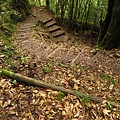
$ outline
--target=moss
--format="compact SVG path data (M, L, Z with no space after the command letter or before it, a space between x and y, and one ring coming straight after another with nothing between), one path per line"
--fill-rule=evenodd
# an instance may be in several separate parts
M4 1L0 3L1 8L0 9L0 25L1 23L0 29L0 33L4 41L5 39L3 38L8 37L10 38L12 35L12 34L15 30L15 26L17 22L20 22L24 20L31 12L31 8L32 8L28 1L29 0L12 0L8 1Z
M11 77L11 79L14 75L14 73L10 71L4 69L0 69L2 71L1 74L2 75L9 77Z
M101 25L101 30L98 41L98 46L101 47L105 48L106 49L119 48L120 46L120 32L119 34L120 28L120 18L119 20L120 16L120 4L116 3L118 2L109 1L108 9L106 17L104 22L102 26Z

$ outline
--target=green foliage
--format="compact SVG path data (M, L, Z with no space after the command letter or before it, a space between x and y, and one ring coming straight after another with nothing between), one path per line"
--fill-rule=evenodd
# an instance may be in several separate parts
M99 51L103 49L104 48L98 45L95 46L96 51Z
M65 95L63 92L59 91L58 93L57 100L62 101L62 98L66 96Z
M53 13L54 13L56 17L65 18L73 20L69 22L80 21L94 23L95 25L99 25L100 18L101 19L103 19L106 13L106 7L108 0L101 1L99 0L74 0L74 4L72 0L49 0L50 6L50 11L51 9ZM46 0L29 0L30 4L37 6L46 6ZM71 10L72 8L73 5L73 10Z
M64 64L63 63L59 63L60 66L63 67L64 67Z
M12 34L15 30L15 23L21 21L26 18L26 17L30 12L30 6L27 0L22 0L18 1L12 0L1 0L0 3L0 35L2 36L3 40L7 40L9 37L9 40Z
M13 10L12 9L10 5L9 5L12 0L7 0L5 1L0 1L0 33L4 38L4 34L8 36L11 36L12 32L14 31L15 25L14 25L12 20L11 19L11 14L15 14L15 11Z
M29 57L27 56L21 56L21 63L24 64L25 64L25 63Z
M49 64L48 62L48 64L44 66L43 71L44 73L48 73L52 71L52 64Z
M15 61L11 59L9 60L8 61L8 62L11 68L12 69L16 68L16 66L14 62Z
M4 56L8 59L9 58L14 54L15 54L14 48L13 45L4 45L3 49L0 51L1 54L6 55Z
M110 75L106 74L100 76L101 78L109 81L113 83L114 84L116 84L116 82Z
M78 21L94 23L95 25L99 25L100 18L101 19L103 19L106 13L106 6L108 1L106 0L102 1L98 0L74 0L74 2L71 0L64 0L58 1L54 0L50 0L50 9L52 10L56 17L65 18L69 20L71 21L69 22L74 22ZM43 2L42 0L41 2Z
M70 0L63 0L59 1L53 0L49 0L50 4L50 8L55 15L56 17L60 17L65 18L73 20L69 22L76 21L90 22L96 24L100 25L99 24L99 20L104 18L105 14L106 14L106 10L107 0L102 1L98 0L74 0L73 11L71 11L71 9L73 2ZM31 11L31 7L29 4L30 3L31 4L37 6L45 6L46 4L46 0L19 0L18 1L14 0L1 0L0 3L0 34L4 34L8 36L11 36L12 32L14 32L15 25L14 23L18 21L21 21L26 18L26 17ZM69 17L72 15L72 18ZM28 1L30 2L28 4Z
M113 108L111 104L108 102L106 102L107 107L110 109L112 109Z
M17 85L17 83L18 85L17 80L13 80L12 83L13 85Z
M75 65L77 64L72 64L71 67L71 69L75 71L80 70L81 72L85 70L85 68Z
M89 97L83 97L82 100L83 103L85 104L91 101Z
M33 5L37 6L37 7L42 5L43 6L47 5L46 4L46 1L44 0L29 0L30 4Z

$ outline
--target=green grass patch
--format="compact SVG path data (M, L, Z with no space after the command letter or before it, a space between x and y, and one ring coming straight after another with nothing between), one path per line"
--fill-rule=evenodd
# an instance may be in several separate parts
M83 97L82 99L82 103L84 103L85 104L90 102L91 101L89 97Z
M15 69L16 68L15 61L11 59L9 61L8 59L9 66L10 64L11 69Z
M21 63L24 64L25 64L25 63L28 59L30 57L26 56L21 56Z
M113 83L114 84L118 83L109 75L107 74L103 74L105 75L101 75L100 78L103 78L101 79L107 80Z
M63 97L65 97L65 94L63 92L59 91L58 93L57 100L62 101Z
M48 62L48 64L44 66L43 71L44 73L48 73L52 71L52 64L49 64Z

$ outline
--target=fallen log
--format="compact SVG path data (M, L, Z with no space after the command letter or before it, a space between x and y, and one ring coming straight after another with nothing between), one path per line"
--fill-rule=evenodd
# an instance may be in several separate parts
M100 103L103 103L105 101L107 103L108 103L113 106L116 107L120 108L120 103L115 102L106 100L105 99L90 95L79 92L79 91L67 89L63 87L54 85L49 83L44 82L40 80L37 80L33 78L30 78L26 76L24 76L20 74L16 73L0 68L1 77L2 76L4 76L15 79L18 81L26 83L30 85L32 85L44 88L49 88L53 90L60 91L66 94L71 94L75 96L77 96L81 98L86 98L93 101Z

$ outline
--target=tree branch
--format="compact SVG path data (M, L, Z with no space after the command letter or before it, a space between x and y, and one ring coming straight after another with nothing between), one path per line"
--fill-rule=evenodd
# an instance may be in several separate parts
M41 81L31 78L21 75L17 73L12 72L4 69L0 68L0 72L2 76L4 76L15 79L18 81L26 83L30 85L32 85L45 88L49 88L53 90L64 92L66 94L71 94L75 96L77 96L81 98L88 98L88 99L96 102L101 103L104 101L106 101L106 103L108 103L115 107L116 107L120 108L120 103L109 101L106 100L101 98L90 95L85 94L75 90L66 89L66 88L58 86L48 83Z

